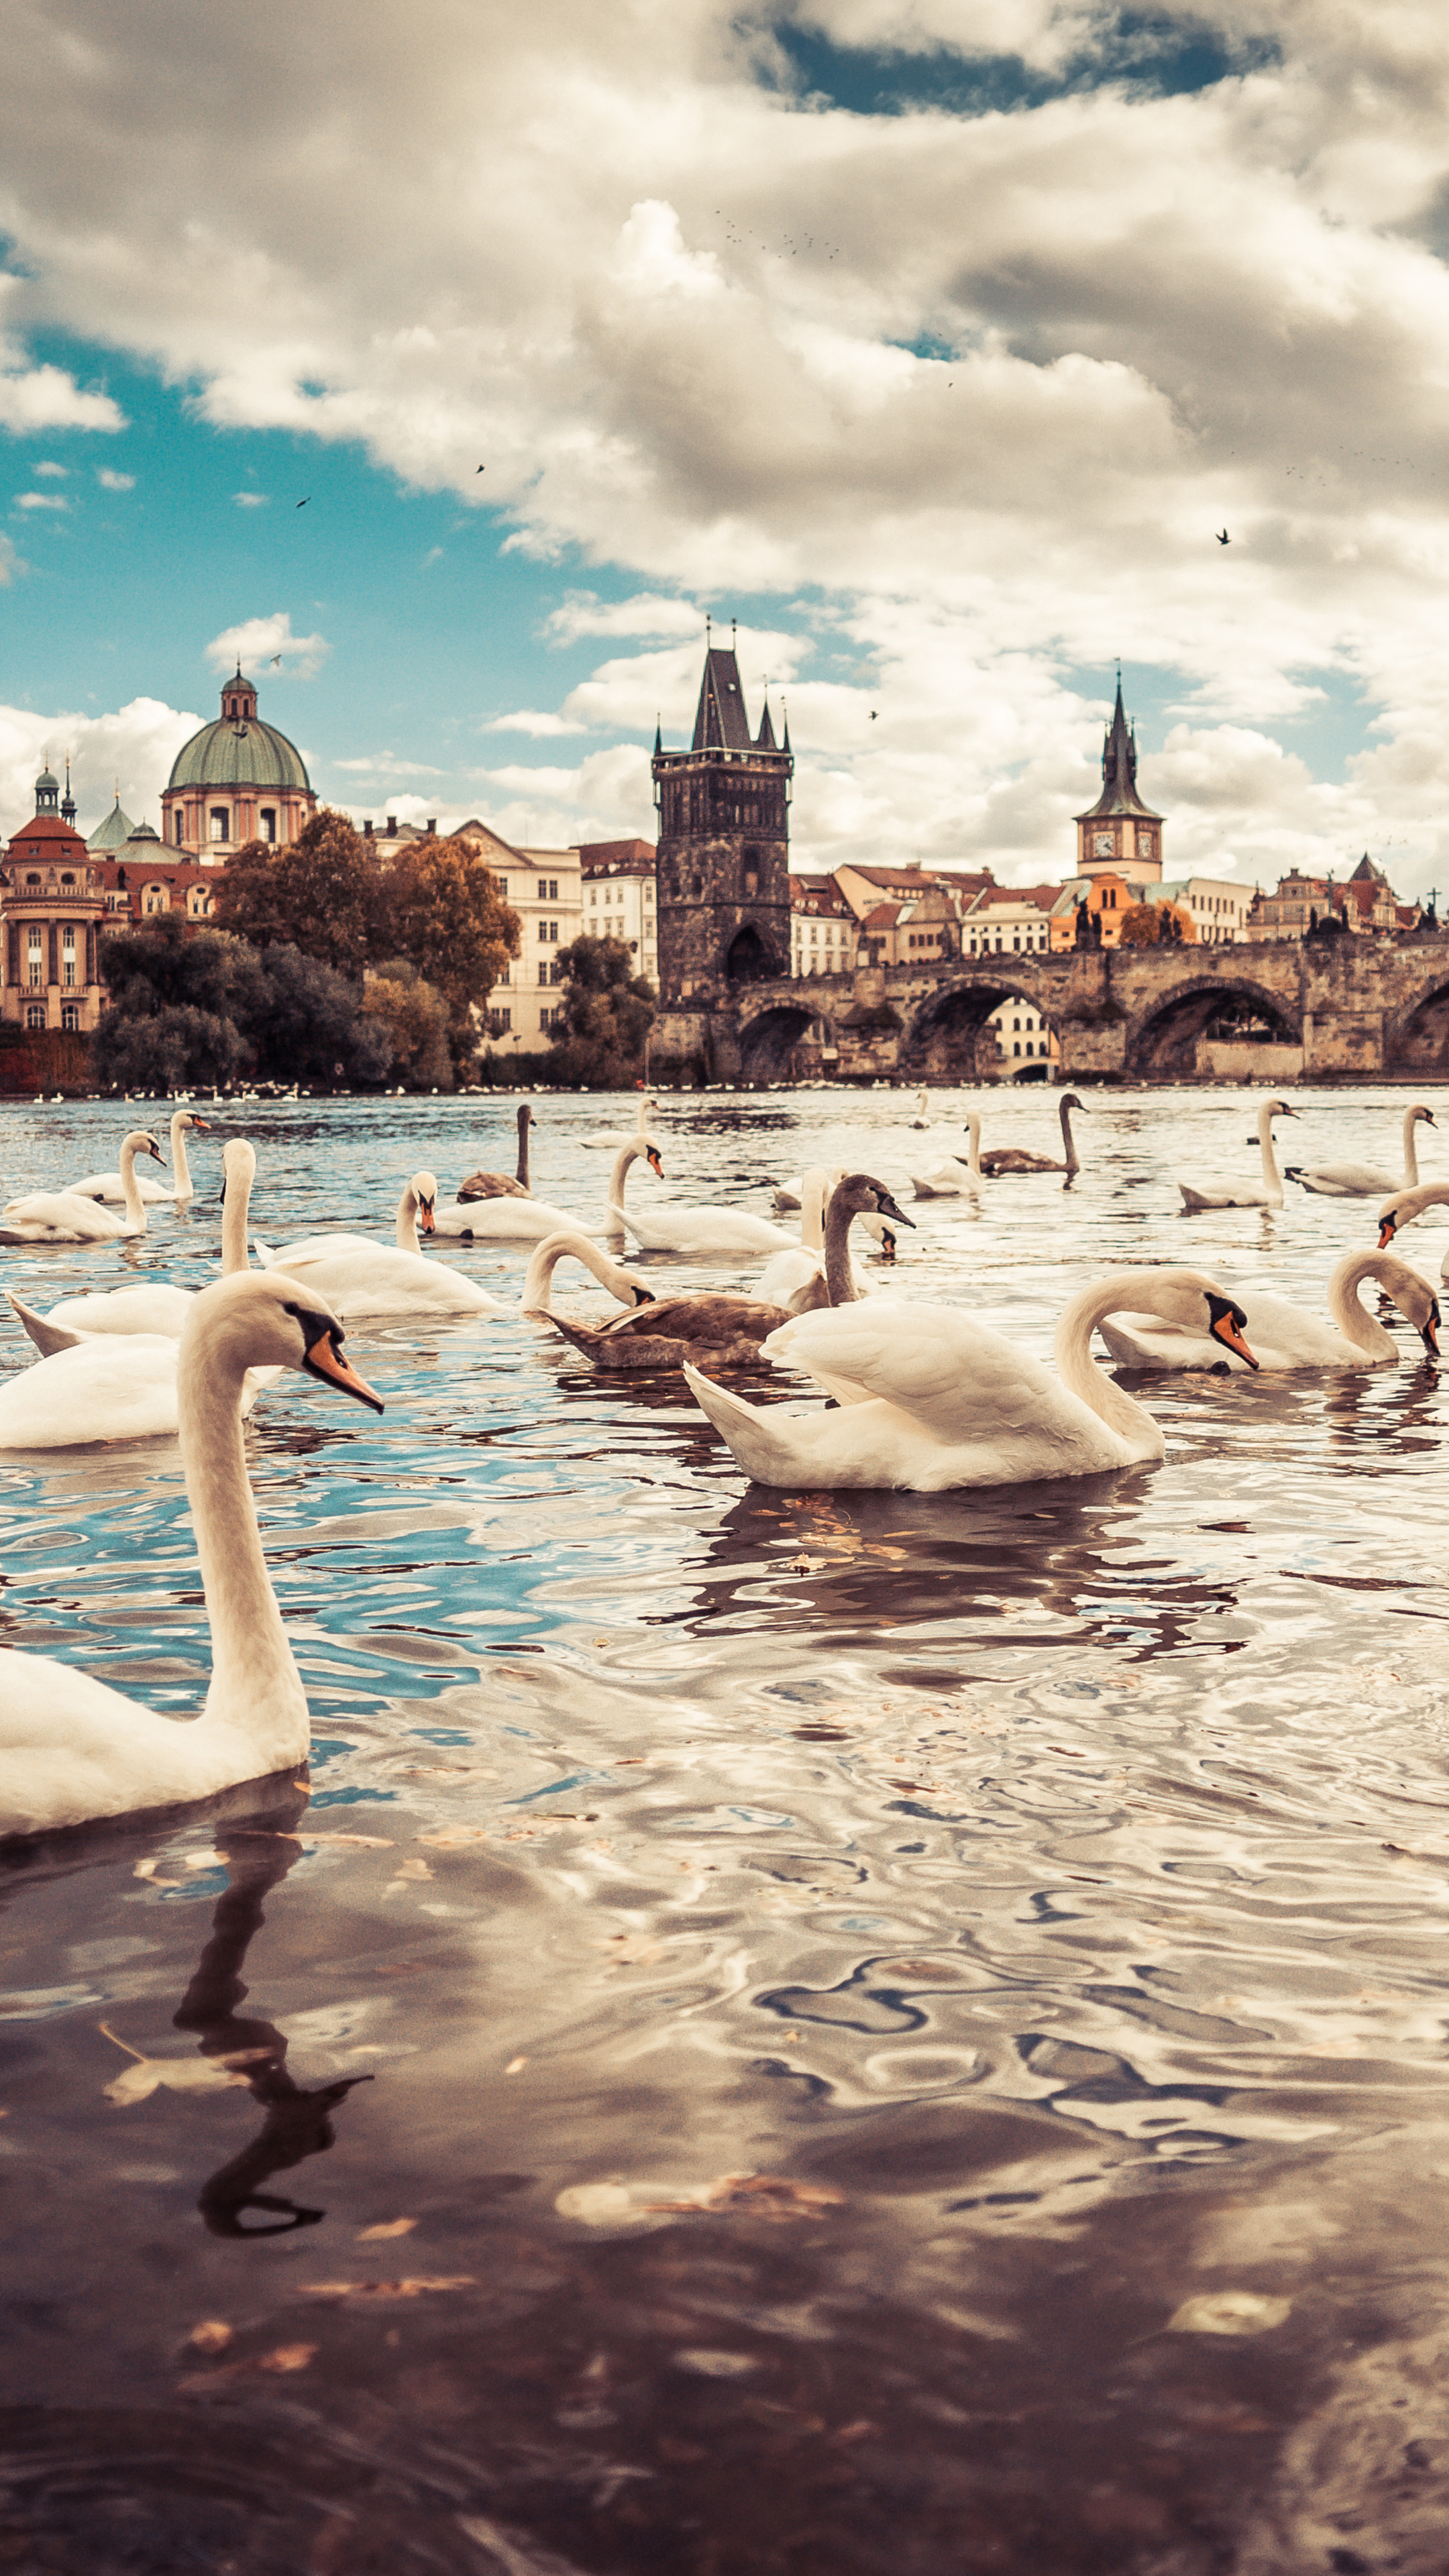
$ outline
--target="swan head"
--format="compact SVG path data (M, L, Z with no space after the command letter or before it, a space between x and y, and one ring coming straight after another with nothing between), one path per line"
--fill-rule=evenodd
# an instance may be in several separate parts
M229 1180L239 1187L245 1178L248 1186L254 1178L256 1169L256 1158L254 1149L248 1139L232 1138L223 1147L223 1176L218 1200L224 1204Z
M1174 1268L1161 1271L1133 1274L1130 1291L1124 1283L1122 1303L1125 1308L1146 1309L1188 1330L1207 1335L1229 1349L1256 1373L1260 1364L1245 1339L1246 1313L1215 1280L1187 1268Z
M661 1150L656 1144L651 1141L644 1146L644 1157L655 1176L661 1179L664 1177Z
M831 1194L831 1206L846 1204L852 1217L858 1214L876 1214L914 1230L914 1222L900 1209L886 1186L868 1174L857 1172L844 1175Z
M517 1123L520 1133L524 1132L535 1120L535 1115L532 1110L531 1105L525 1102L519 1105L517 1112Z
M1084 1115L1090 1114L1076 1092L1069 1092L1063 1095L1059 1105L1061 1110Z
M178 1113L174 1123L182 1130L194 1130L200 1132L208 1132L210 1123L198 1113L189 1110Z
M264 1273L246 1272L213 1283L197 1295L182 1331L181 1366L199 1363L204 1372L216 1361L231 1364L238 1378L250 1367L288 1366L319 1378L380 1413L384 1400L360 1377L343 1354L344 1327L332 1308L314 1291L279 1270Z
M1290 1104L1280 1098L1273 1098L1264 1103L1259 1116L1270 1120L1277 1116L1296 1117L1297 1113Z
M1411 1111L1411 1120L1416 1121L1421 1120L1431 1125L1436 1124L1433 1112L1426 1104L1416 1104Z
M145 1131L132 1131L124 1138L121 1150L122 1156L129 1150L133 1158L146 1154L164 1166L165 1158L161 1148L155 1138Z
M431 1171L421 1170L413 1175L410 1184L410 1192L416 1203L420 1228L423 1234L432 1235L436 1231L434 1211L439 1185L436 1177Z

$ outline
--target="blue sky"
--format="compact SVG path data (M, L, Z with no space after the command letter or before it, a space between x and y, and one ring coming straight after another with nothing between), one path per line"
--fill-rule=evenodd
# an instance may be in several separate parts
M646 757L656 710L677 740L692 714L706 611L738 621L747 691L787 695L799 766L793 836L801 864L909 854L990 862L1005 881L1059 873L1092 782L1119 653L1149 796L1170 816L1169 861L1256 877L1376 851L1410 889L1448 865L1439 632L1446 545L1440 385L1449 296L1435 223L1449 177L1449 29L1430 0L1258 0L1118 13L1082 0L800 0L744 16L693 0L618 20L557 0L528 18L483 0L462 31L446 0L289 14L274 1L177 29L163 0L137 0L123 23L94 0L22 1L0 122L0 820L17 818L41 751L74 753L83 808L150 811L189 723L215 712L220 638L239 632L267 714L304 748L320 793L358 813L486 817L512 837L545 842L652 830ZM57 155L47 137L59 95L85 150Z

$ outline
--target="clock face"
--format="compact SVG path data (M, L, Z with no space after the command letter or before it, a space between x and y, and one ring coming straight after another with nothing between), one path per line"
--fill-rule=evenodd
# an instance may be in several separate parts
M1113 852L1113 840L1111 834L1097 834L1094 846L1096 855L1110 857Z
M1153 853L1153 841L1151 833L1138 831L1137 840L1137 849L1140 856L1151 857Z

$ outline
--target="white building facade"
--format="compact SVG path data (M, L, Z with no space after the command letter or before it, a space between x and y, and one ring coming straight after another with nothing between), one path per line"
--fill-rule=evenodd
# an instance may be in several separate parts
M582 845L578 855L581 865L582 930L591 937L612 937L630 948L634 975L644 977L658 991L657 883L654 846L643 841Z
M509 962L482 1005L485 1040L496 1055L545 1051L559 1008L559 952L579 936L582 925L580 853L578 849L521 849L509 844L478 820L457 825L454 836L476 845L498 882L502 895L521 920L519 957Z

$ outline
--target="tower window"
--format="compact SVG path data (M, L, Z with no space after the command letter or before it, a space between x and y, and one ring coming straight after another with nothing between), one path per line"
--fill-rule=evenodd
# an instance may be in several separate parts
M230 837L230 809L222 807L215 807L210 810L210 838L213 843L226 842Z
M268 844L276 844L276 813L274 809L261 809L259 816L260 837Z

